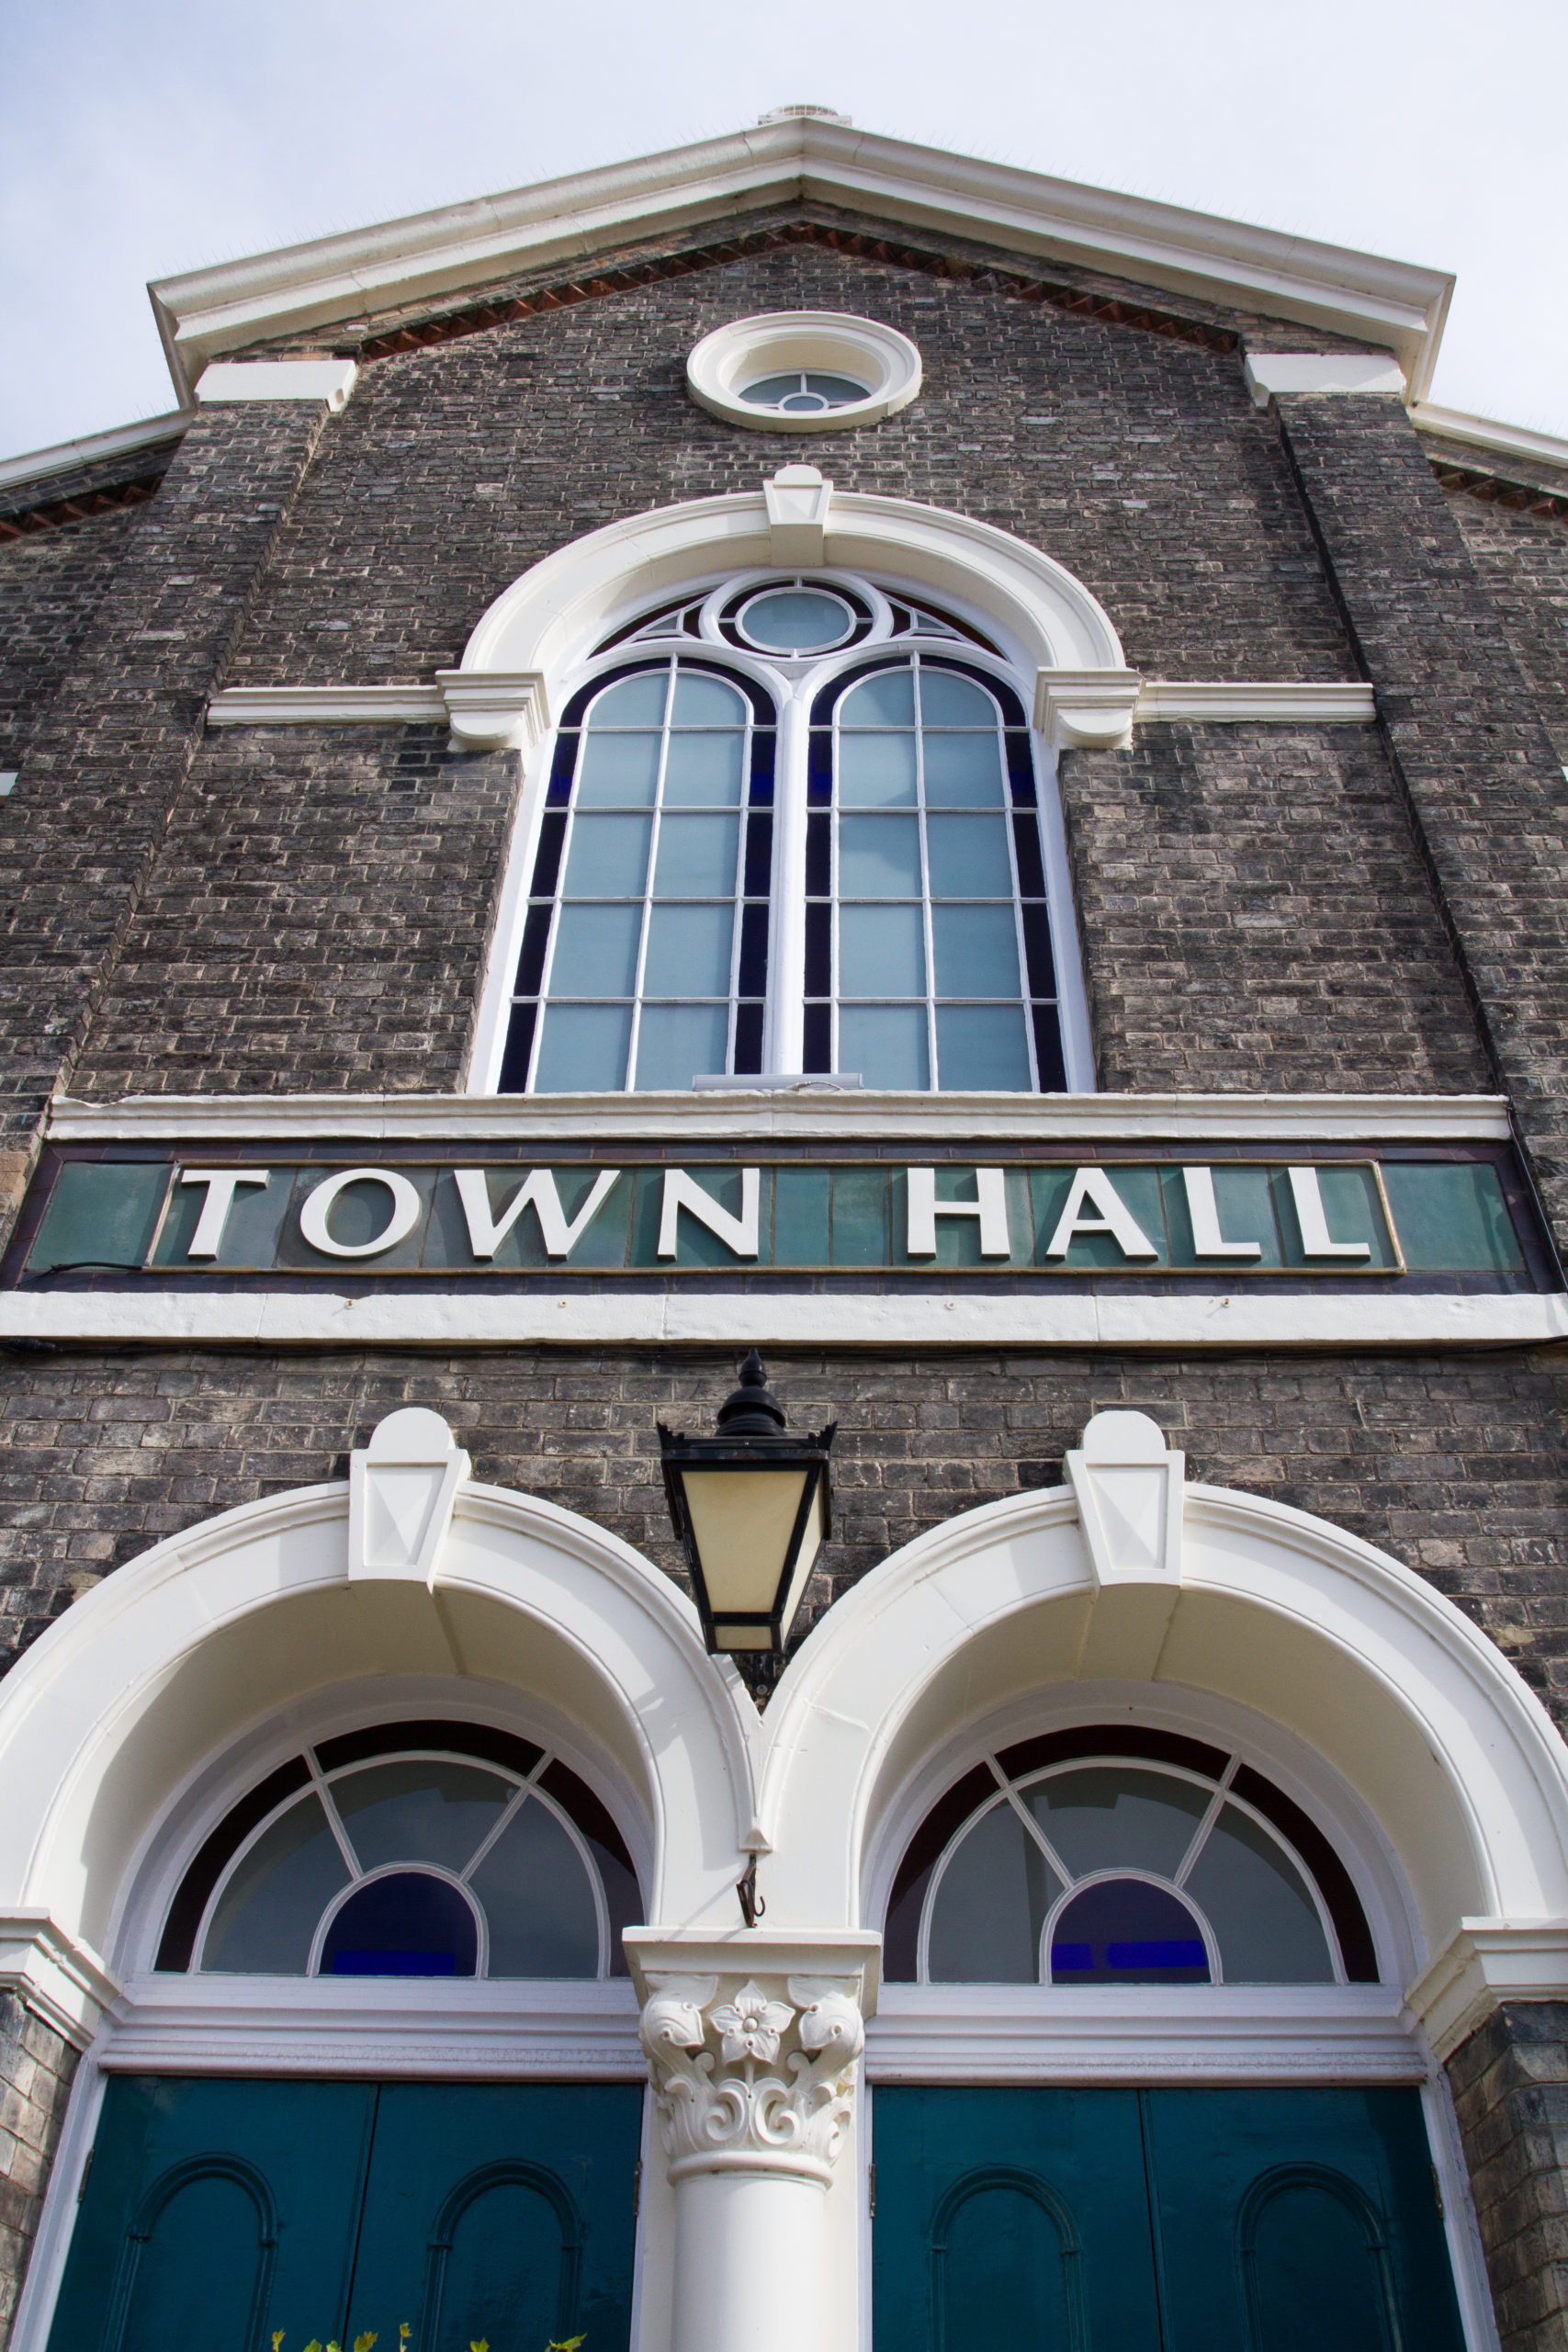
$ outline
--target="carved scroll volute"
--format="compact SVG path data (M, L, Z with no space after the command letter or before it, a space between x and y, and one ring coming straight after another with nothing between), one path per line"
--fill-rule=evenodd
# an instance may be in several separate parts
M852 2109L855 2068L865 2038L854 1980L771 1975L760 1978L650 1977L639 2031L653 2079L671 2180L700 2171L743 2170L788 2174L827 2185L842 2145Z

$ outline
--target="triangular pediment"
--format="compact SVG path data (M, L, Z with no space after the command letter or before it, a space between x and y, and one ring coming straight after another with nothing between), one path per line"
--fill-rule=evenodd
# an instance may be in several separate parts
M1017 257L1107 275L1150 292L1271 317L1393 350L1404 371L1412 400L1426 392L1454 281L1448 274L866 132L827 114L784 111L783 117L727 137L154 282L150 290L182 401L210 360L265 342L320 335L399 311L454 303L520 274L571 273L640 238L669 238L799 204L831 207L923 243L955 239Z

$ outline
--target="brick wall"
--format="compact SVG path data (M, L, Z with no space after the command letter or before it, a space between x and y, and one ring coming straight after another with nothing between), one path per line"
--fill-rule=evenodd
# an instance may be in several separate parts
M1568 2002L1509 2003L1498 2009L1453 2054L1448 2063L1504 2352L1563 2352L1568 2346Z
M946 1352L915 1360L774 1351L768 1361L793 1426L839 1418L834 1538L812 1592L817 1610L898 1546L946 1517L1021 1487L1060 1483L1062 1456L1093 1412L1116 1405L1147 1411L1187 1453L1191 1477L1263 1494L1326 1518L1403 1558L1486 1628L1552 1705L1568 1717L1568 1365L1549 1353L1251 1360ZM482 1479L543 1495L611 1529L673 1574L678 1567L659 1474L656 1419L705 1426L734 1379L734 1356L717 1351L554 1350L433 1356L383 1351L281 1356L215 1349L0 1358L0 1454L8 1526L0 1544L0 1619L6 1647L26 1642L100 1577L164 1537L256 1496L346 1473L346 1455L386 1413L405 1403L428 1404L449 1419Z
M16 2301L26 2273L66 2103L80 2053L12 1992L0 1990L0 2352L9 2341Z
M1533 691L1558 759L1568 764L1568 520L1520 512L1501 502L1485 501L1460 492L1450 496L1451 514L1493 601L1504 634Z
M0 769L18 771L36 722L50 702L82 630L101 598L121 560L134 518L133 510L108 514L0 542Z

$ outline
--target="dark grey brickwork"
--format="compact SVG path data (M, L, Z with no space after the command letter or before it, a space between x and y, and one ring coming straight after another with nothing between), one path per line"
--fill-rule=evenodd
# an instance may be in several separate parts
M25 2276L69 2092L78 2061L76 2050L13 1993L0 1990L0 2352L8 2344L17 2297Z
M1100 1087L1111 1090L1486 1091L1492 1080L1453 953L1414 845L1382 743L1372 729L1156 725L1139 728L1130 752L1064 754L1059 769Z
M1188 1453L1190 1476L1270 1496L1342 1525L1415 1566L1488 1629L1552 1704L1568 1714L1568 1363L1547 1352L1351 1359L1162 1359L946 1352L911 1360L771 1351L776 1389L796 1426L839 1418L835 1540L813 1594L818 1607L928 1526L996 1496L1060 1480L1062 1457L1092 1413L1114 1406L1147 1410ZM380 1351L269 1357L242 1351L61 1351L50 1357L0 1358L0 1449L8 1527L1 1557L7 1641L25 1641L104 1574L165 1536L256 1496L346 1473L346 1453L400 1404L427 1404L447 1416L482 1479L544 1495L612 1530L672 1571L677 1564L659 1476L656 1419L703 1426L734 1380L732 1354L626 1350L480 1352L448 1357Z
M111 581L134 523L134 510L126 510L14 538L0 545L0 769L18 771L37 719L51 697L83 629Z
M1568 519L1529 514L1505 504L1459 493L1450 497L1451 513L1492 598L1505 635L1533 691L1559 761L1568 764ZM1562 476L1561 486L1568 493L1568 476Z
M1564 2352L1568 2345L1568 2002L1509 2004L1495 2012L1447 2062L1488 2267L1503 2352Z

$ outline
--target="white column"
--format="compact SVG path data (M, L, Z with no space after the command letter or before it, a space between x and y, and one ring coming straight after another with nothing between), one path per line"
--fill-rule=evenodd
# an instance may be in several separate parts
M826 2323L825 2220L827 2197L851 2121L865 2009L874 2001L878 1938L865 1933L775 1938L756 1930L698 1938L642 1929L626 1934L627 1955L644 2001L639 2032L649 2064L675 2209L671 2352L803 2352L845 2332Z

